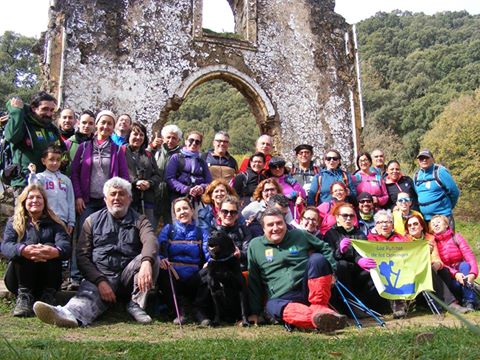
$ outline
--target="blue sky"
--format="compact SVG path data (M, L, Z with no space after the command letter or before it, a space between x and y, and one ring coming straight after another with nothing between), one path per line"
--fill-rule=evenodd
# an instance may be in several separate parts
M444 11L466 10L472 14L480 14L480 0L336 0L336 12L345 17L348 22L352 24L369 17L380 11L389 12L396 9L433 14L437 12ZM46 29L48 20L48 12L49 0L1 0L0 7L0 35L6 30L11 30L29 36L39 37L40 33ZM226 0L204 0L204 26L217 31L232 31L233 19Z

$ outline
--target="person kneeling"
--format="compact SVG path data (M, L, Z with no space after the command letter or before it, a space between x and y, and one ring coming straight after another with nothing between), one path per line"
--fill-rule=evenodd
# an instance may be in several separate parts
M265 310L269 316L278 321L282 321L289 326L310 329L316 329L323 332L329 332L346 327L346 317L335 312L328 307L330 297L333 278L332 274L336 265L329 247L326 243L305 231L297 229L288 231L282 212L275 208L268 208L263 213L260 219L265 235L254 239L250 243L248 250L248 266L249 272L248 289L251 314L248 320L256 325L265 299L263 289L267 289L267 299ZM310 251L317 251L310 255Z
M77 294L63 307L59 306L55 307L43 302L37 301L33 307L34 312L41 321L63 327L76 327L80 325L89 325L97 318L108 309L109 305L115 302L119 293L128 293L130 299L127 306L127 311L138 323L148 323L152 320L145 310L147 294L155 282L158 275L158 268L157 255L158 247L152 228L148 219L134 211L130 206L132 201L131 184L122 178L114 177L104 184L103 192L105 197L106 208L96 212L87 218L82 228L78 243L77 258L79 268L85 280L81 284Z

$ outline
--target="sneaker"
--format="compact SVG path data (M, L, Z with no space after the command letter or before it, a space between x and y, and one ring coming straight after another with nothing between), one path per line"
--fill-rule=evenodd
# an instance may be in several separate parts
M338 314L334 312L318 312L313 315L312 321L318 331L323 332L332 332L344 328L346 325L346 316Z
M403 300L393 300L391 301L391 305L393 312L393 317L394 319L398 319L406 317L407 311L407 305L405 301Z
M36 301L33 307L33 310L36 316L42 321L49 324L54 325L61 327L74 328L79 326L78 321L72 313L66 309L60 306L54 306L40 301Z
M449 309L452 310L457 313L461 314L465 314L472 311L474 310L468 308L468 307L461 306L461 305L455 302L449 305Z
M144 309L141 308L138 304L131 300L130 300L128 304L127 305L127 311L135 320L136 321L142 324L147 324L152 322L152 318L146 313Z
M15 307L13 311L13 316L18 317L29 317L33 316L33 305L34 299L33 295L29 289L25 288L19 288L18 291Z
M56 298L56 296L57 290L53 288L47 288L43 290L39 299L39 301L46 303L53 306L57 305Z

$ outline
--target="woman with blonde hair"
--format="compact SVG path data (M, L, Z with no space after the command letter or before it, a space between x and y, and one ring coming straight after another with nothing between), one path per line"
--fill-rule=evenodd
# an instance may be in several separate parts
M217 216L222 202L227 195L238 197L234 189L228 185L228 182L222 179L215 179L207 187L204 194L202 196L202 202L206 206L198 210L198 226L211 232L215 228Z
M47 197L42 185L33 184L26 187L18 198L13 217L9 219L6 225L1 249L3 254L10 260L5 277L5 284L8 290L17 295L16 305L13 312L14 316L24 317L33 315L33 305L35 298L50 304L55 304L55 296L62 282L62 260L68 260L71 253L70 239L67 233L65 224L48 207Z
M253 201L242 210L242 216L249 222L254 221L257 215L265 210L267 206L267 202L270 198L272 196L276 194L282 194L282 189L278 182L273 178L270 178L263 180L259 183L254 192L252 197L254 201Z

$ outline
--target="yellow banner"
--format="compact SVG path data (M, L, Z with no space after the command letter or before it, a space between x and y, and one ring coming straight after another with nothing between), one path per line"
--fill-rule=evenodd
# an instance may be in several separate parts
M402 299L409 300L413 299L421 292L425 290L433 290L431 270L430 249L427 241L401 242L375 242L359 240L352 240L352 245L362 257L366 257L374 259L378 266L370 271L371 276L380 295L385 298L391 300Z

